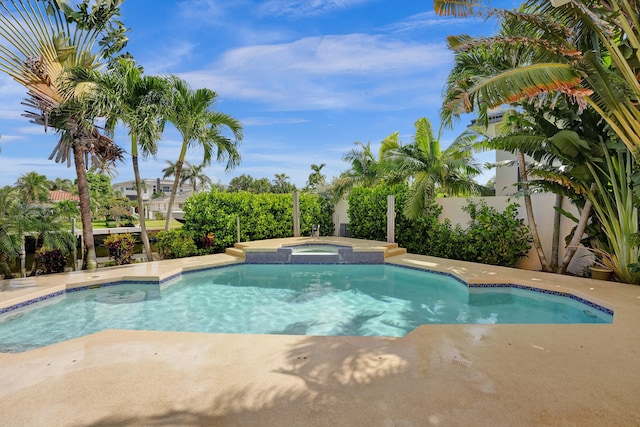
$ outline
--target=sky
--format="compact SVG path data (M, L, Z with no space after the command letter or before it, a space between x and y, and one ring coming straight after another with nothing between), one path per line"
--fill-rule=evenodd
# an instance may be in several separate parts
M490 35L496 31L496 22L436 16L431 0L160 0L126 0L121 7L121 19L130 30L127 49L148 75L176 75L186 80L194 89L206 87L218 93L215 109L230 115L242 123L245 137L238 146L242 159L240 165L229 171L224 170L225 164L212 163L205 171L214 183L227 184L232 178L243 174L273 180L275 174L284 174L300 189L306 184L313 164L326 164L322 170L328 181L350 168L342 159L358 142L369 143L376 154L382 139L397 131L403 144L412 142L415 120L427 117L438 134L442 89L453 63L453 55L446 47L446 36L459 34ZM56 178L75 178L75 168L47 159L59 139L54 132L30 123L23 117L20 102L25 96L25 89L4 74L0 74L0 186L11 185L22 175L34 170L52 180ZM168 123L159 144L157 156L141 160L140 169L142 178L159 178L168 161L177 161L181 143L180 134ZM118 163L112 182L133 180L133 171L129 158L130 144L126 129L119 126L114 139L127 153L124 163ZM450 129L443 130L440 139L443 149L463 132L473 116L464 116ZM202 151L195 148L188 152L186 160L195 164L202 163ZM492 6L515 8L521 3L517 0L493 0ZM475 157L481 164L493 161L493 153L481 153ZM483 184L495 174L486 170L477 180Z

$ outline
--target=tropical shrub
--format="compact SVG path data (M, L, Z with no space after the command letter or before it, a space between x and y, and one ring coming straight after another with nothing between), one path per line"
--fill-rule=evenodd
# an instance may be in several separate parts
M483 202L477 204L469 201L463 210L469 214L471 219L465 232L461 247L461 259L495 265L514 266L520 258L527 254L531 246L531 238L528 227L524 224L524 220L517 217L517 209L520 205L514 204L508 205L503 212L499 212L494 208L488 206Z
M113 234L108 236L104 241L104 243L107 247L109 253L109 257L113 259L117 265L129 264L132 262L134 249L136 241L133 235L129 233L122 234Z
M59 249L49 249L42 247L36 251L35 255L37 267L37 274L51 274L64 272L67 264L67 259L64 253Z
M439 205L431 204L425 208L422 215L412 220L405 217L401 212L408 193L407 185L390 186L384 184L371 188L358 187L351 190L349 200L350 230L352 237L371 240L386 241L386 233L387 195L394 194L396 201L396 242L411 253L497 265L512 266L530 249L530 236L528 227L517 216L517 204L511 204L502 213L482 203L477 204L470 201L464 209L470 215L471 219L466 229L458 225L453 226L447 218L442 223L438 219L442 209Z
M156 234L158 252L161 258L168 259L182 258L197 255L198 253L198 248L190 233L182 229L177 229L175 230L163 231Z
M189 198L184 204L185 222L182 228L198 241L211 234L215 237L208 249L212 252L221 252L237 242L237 219L240 218L240 241L249 241L289 237L293 237L293 207L292 196L288 194L254 194L245 192L228 193L214 191L207 193L199 193ZM319 195L303 193L299 195L301 235L311 235L312 224L320 224L322 235L333 235L332 208L331 204Z

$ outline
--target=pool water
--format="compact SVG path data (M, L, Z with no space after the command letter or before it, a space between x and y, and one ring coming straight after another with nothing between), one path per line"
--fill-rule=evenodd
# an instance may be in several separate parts
M338 246L325 244L303 244L305 245L290 246L286 248L292 248L292 253L296 254L305 253L318 253L339 254Z
M0 352L18 352L70 339L106 329L123 329L228 333L321 335L403 336L422 324L563 323L611 323L611 316L572 299L512 288L469 288L452 277L385 264L371 265L272 265L240 264L186 274L161 285L145 284L118 285L70 293L0 316Z

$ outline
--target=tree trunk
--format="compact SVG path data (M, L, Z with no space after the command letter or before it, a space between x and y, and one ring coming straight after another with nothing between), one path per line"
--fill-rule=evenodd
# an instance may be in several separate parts
M133 165L136 188L137 196L137 203L139 215L141 231L141 238L145 252L146 257L148 261L153 261L148 235L146 227L146 218L143 199L142 196L142 189L140 179L138 160L138 155L132 155L132 161Z
M13 279L14 277L13 273L12 273L8 263L7 255L3 253L0 253L0 270L1 270L4 277L4 279Z
M592 200L587 199L584 206L578 223L574 232L573 238L567 246L565 254L556 272L560 274L565 274L572 259L576 252L586 228L592 207ZM590 190L592 194L596 192L596 186L592 183Z
M20 254L20 274L22 278L26 277L26 250L25 237L23 232L20 237L21 241Z
M551 270L544 253L544 250L541 243L534 216L531 198L529 193L528 176L527 178L526 165L524 155L521 151L518 151L517 157L520 170L522 187L523 185L525 207L531 233L532 234L533 242L535 248L541 265L542 271L549 272L554 271Z
M179 182L183 164L183 160L179 159L176 163L175 168L175 174L174 172L175 179L170 196L169 203L167 209L167 213L165 227L165 231L169 231L172 218L172 213Z
M40 246L38 241L39 237L36 237L35 251L33 260L31 266L31 270L29 274L29 276L36 276L37 274L37 259L36 255L41 246Z
M550 266L551 270L555 270L558 268L559 256L559 244L560 234L561 214L558 210L562 208L563 196L560 194L556 194L554 209L553 233L552 242L551 264Z
M74 145L73 150L74 162L77 176L79 201L81 218L83 230L83 238L85 250L84 252L83 269L93 270L97 269L97 261L93 233L88 184L86 175L84 157L83 153L78 151Z

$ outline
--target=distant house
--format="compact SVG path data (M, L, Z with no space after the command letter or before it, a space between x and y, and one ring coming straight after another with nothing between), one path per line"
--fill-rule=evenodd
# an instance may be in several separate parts
M145 205L146 214L146 218L153 219L157 212L161 213L165 218L168 206L169 198L174 181L170 180L156 178L152 179L141 179L142 189L142 198ZM173 213L173 218L183 218L182 208L186 199L192 195L192 187L188 185L179 185L178 190L174 204ZM131 180L112 184L112 190L119 193L133 201L137 200L135 181Z
M142 188L142 198L145 202L159 196L167 196L170 194L174 181L159 178L153 179L146 178L141 180ZM112 184L112 190L131 200L137 200L137 194L134 180L131 180ZM179 185L178 190L178 194L192 193L189 185Z
M49 192L49 201L53 203L54 203L65 200L69 200L77 202L79 202L79 196L66 191L58 190L53 190Z
M146 203L147 215L148 218L154 218L157 212L166 217L170 197L166 197L164 198L160 198L154 199ZM190 197L192 193L187 193L176 195L172 212L172 217L178 220L182 220L184 216L183 207L186 199Z

